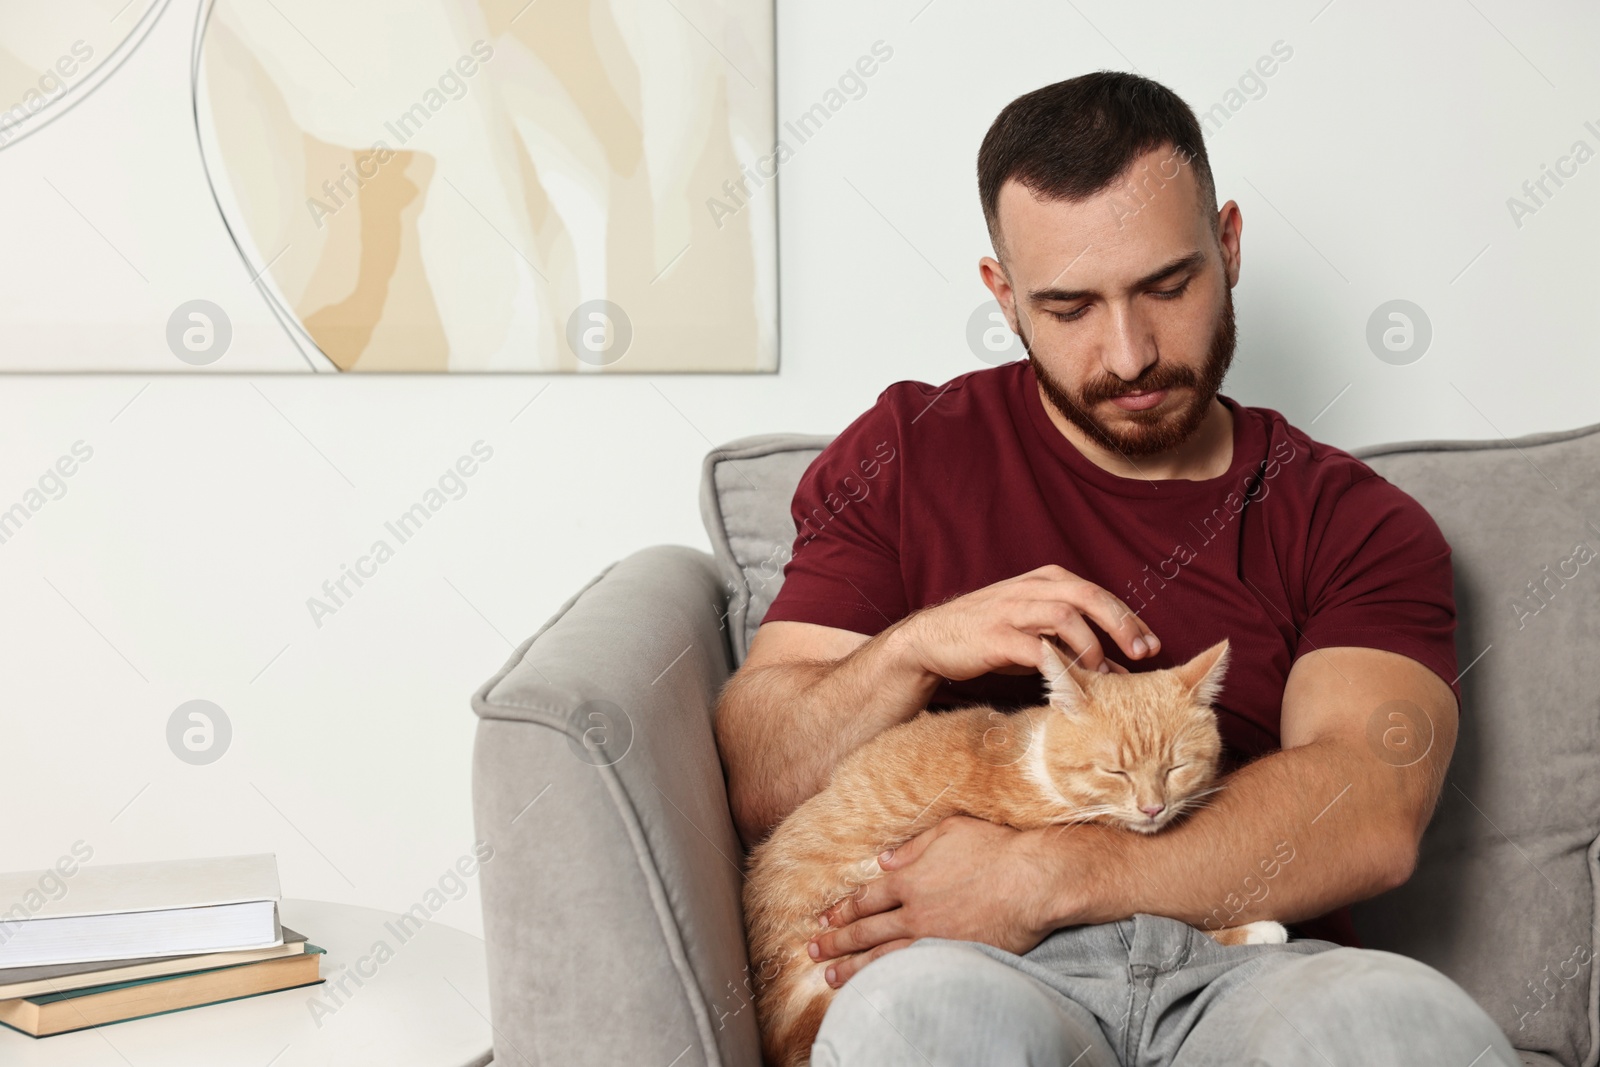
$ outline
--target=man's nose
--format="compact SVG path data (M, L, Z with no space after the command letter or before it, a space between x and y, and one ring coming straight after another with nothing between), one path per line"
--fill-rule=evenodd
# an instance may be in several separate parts
M1106 341L1107 348L1102 363L1106 370L1127 382L1135 381L1157 357L1147 331L1139 316L1127 310L1112 313L1111 320L1112 335Z

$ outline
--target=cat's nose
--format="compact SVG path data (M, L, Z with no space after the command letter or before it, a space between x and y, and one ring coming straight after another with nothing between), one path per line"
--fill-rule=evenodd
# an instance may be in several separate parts
M1161 814L1165 809L1165 805L1161 804L1146 806L1141 806L1141 811L1152 819Z

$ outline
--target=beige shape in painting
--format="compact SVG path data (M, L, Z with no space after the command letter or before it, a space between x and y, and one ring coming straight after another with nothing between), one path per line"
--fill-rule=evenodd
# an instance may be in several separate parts
M738 0L683 0L679 3L487 0L463 8L419 2L403 21L375 0L344 0L336 18L315 19L309 0L282 0L287 19L302 17L319 33L318 49L343 60L361 91L349 92L276 23L240 0L217 0L202 56L206 154L227 215L238 217L248 259L263 264L282 248L264 280L330 365L342 370L602 370L577 360L565 345L565 320L579 303L604 298L622 306L634 324L634 346L610 371L775 369L775 238L770 190L718 227L707 202L773 143L770 5ZM382 24L388 48L340 36ZM263 167L262 143L282 159ZM372 168L376 148L393 156Z
M341 370L439 371L447 369L447 352L432 298L421 272L416 225L434 169L432 158L403 151L392 153L353 153L353 161L362 173L375 172L359 189L356 197L336 219L354 216L359 257L353 288L345 296L306 315L304 325L323 353ZM305 302L316 300L316 294L307 292Z

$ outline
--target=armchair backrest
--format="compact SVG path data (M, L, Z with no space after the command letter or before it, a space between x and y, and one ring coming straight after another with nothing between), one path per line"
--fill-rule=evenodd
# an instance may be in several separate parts
M732 664L741 666L756 631L781 586L796 534L789 508L796 488L805 470L832 438L826 435L773 434L742 438L711 452L704 460L700 502L702 515L728 598L727 624Z

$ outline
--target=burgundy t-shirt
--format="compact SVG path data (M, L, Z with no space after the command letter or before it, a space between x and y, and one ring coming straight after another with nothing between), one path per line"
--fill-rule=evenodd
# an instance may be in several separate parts
M1123 478L1094 465L1049 421L1030 364L1020 361L965 374L940 387L908 380L893 384L816 458L800 481L792 507L797 535L781 589L763 621L801 621L872 635L921 608L1053 563L1118 594L1162 640L1159 656L1132 662L1101 632L1107 656L1132 670L1169 669L1228 637L1230 662L1216 706L1228 769L1280 747L1280 716L1285 682L1296 658L1318 648L1349 645L1389 650L1421 662L1450 684L1458 699L1451 551L1435 522L1417 502L1345 451L1314 441L1272 409L1247 407L1219 395L1233 416L1233 459L1227 474L1205 480ZM987 703L1014 709L1044 702L1040 676L990 674L960 683L942 682L930 706ZM1293 934L1359 946L1347 907L1291 927ZM1303 837L1287 825L1282 836L1299 850Z

